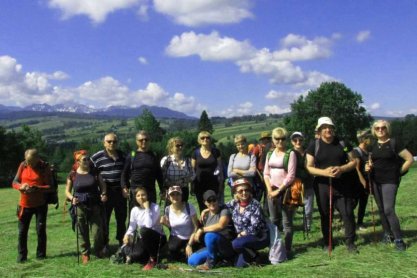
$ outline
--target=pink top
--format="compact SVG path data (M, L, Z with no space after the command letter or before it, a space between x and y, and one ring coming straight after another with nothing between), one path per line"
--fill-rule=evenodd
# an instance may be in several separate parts
M295 178L296 169L297 161L296 155L294 151L291 150L288 163L288 173L284 169L283 162L285 153L280 153L278 156L275 149L267 162L266 160L264 171L264 179L269 180L272 187L280 187L283 183L285 187L287 187L292 184Z

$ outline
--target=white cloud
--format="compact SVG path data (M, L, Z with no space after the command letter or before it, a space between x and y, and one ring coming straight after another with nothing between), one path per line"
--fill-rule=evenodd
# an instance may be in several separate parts
M138 58L139 63L144 64L142 65L147 65L148 63L147 59L146 58L141 56L141 57Z
M166 53L173 57L186 57L196 55L205 61L229 61L235 63L243 73L253 73L268 76L271 83L315 87L326 81L335 80L333 77L316 71L306 72L299 66L294 64L294 61L299 61L312 60L329 57L331 54L331 48L335 40L341 37L339 34L333 34L330 38L318 37L310 40L305 37L293 34L287 35L281 42L283 48L273 51L266 48L257 49L251 45L249 41L241 41L228 37L221 37L218 32L213 32L209 34L197 34L193 32L187 32L177 36L173 37L166 49Z
M219 115L225 117L230 117L248 115L254 114L253 107L254 106L252 102L247 101L247 102L242 103L237 105L233 105L227 108L222 111L213 111L212 115Z
M364 42L370 38L371 32L368 30L363 30L365 31L361 31L357 34L356 39L356 41L360 43Z
M166 98L169 94L160 86L156 83L150 82L145 89L137 90L135 99L142 104L151 105L156 105ZM135 106L139 106L136 103Z
M169 97L166 103L166 106L174 110L192 114L196 115L202 111L207 109L206 107L200 104L196 101L195 97L191 96L187 96L182 93L176 93L171 97Z
M104 22L109 14L118 10L122 9L126 9L139 6L143 3L147 3L147 0L80 0L48 0L49 7L59 9L62 13L62 18L67 19L71 17L79 15L83 15L88 16L95 24Z
M291 103L292 102L298 98L303 93L289 92L281 92L273 90L270 90L265 96L265 98L271 101L283 102L287 104Z
M202 34L196 34L193 32L187 32L172 38L169 45L166 49L167 54L174 57L185 57L195 55L199 56L202 60L213 61L226 61L224 60L235 61L248 57L254 50L250 43L246 41L241 42L229 37L221 37L216 31L208 35Z
M254 17L250 11L252 0L154 0L154 7L157 12L167 15L172 18L176 23L188 26L197 26L211 24L226 24L237 23L245 19Z
M375 110L380 108L380 103L376 102L378 103L375 103L371 104L369 108L372 110Z
M0 56L0 82L7 82L12 80L19 76L21 71L22 67L21 65L17 63L16 59L13 58L9 56Z
M279 114L286 113L290 112L290 108L289 107L283 108L279 106L275 105L268 105L264 107L264 111L269 114Z

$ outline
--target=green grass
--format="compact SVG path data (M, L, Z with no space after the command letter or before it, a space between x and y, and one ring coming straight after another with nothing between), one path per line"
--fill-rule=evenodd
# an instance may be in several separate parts
M2 200L0 204L0 277L133 277L199 277L208 275L218 277L277 277L281 276L296 277L416 277L417 255L417 214L415 206L415 182L417 178L417 170L415 166L402 181L397 199L397 210L404 233L404 239L409 245L407 252L396 252L392 246L388 246L374 242L375 237L368 231L359 233L357 242L360 254L356 255L349 254L341 243L334 249L331 260L318 246L320 235L318 212L314 213L314 228L309 239L304 240L301 228L301 214L297 213L295 222L297 231L294 237L294 258L284 263L275 266L269 265L262 267L252 267L244 269L236 269L231 267L215 269L216 273L204 274L193 272L177 270L153 270L144 274L139 265L115 265L104 259L100 260L93 257L91 262L87 266L77 265L75 233L70 229L70 220L67 214L63 215L62 206L57 211L50 205L48 221L48 259L41 261L35 260L36 238L33 218L29 236L29 251L28 262L20 265L15 262L17 254L17 220L15 214L15 210L18 199L18 192L11 189L0 189ZM369 202L365 223L371 226L371 215ZM110 235L114 236L115 223L112 218ZM184 264L176 264L172 267L190 269ZM341 223L335 223L334 230L339 231ZM112 248L116 249L116 242L112 237L111 242ZM341 239L343 235L337 232L336 237ZM59 192L63 195L64 188L62 185ZM380 225L377 230L380 238Z

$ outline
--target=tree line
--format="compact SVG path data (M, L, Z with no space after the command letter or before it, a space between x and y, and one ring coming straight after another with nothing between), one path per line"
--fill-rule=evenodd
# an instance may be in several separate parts
M373 119L363 106L362 96L348 88L343 84L336 82L325 82L317 90L312 90L305 96L301 96L291 104L291 112L284 117L283 126L291 132L300 131L304 133L307 139L313 139L317 119L322 116L328 116L335 122L337 135L356 144L356 131L366 128L369 128ZM37 148L44 159L56 165L60 172L68 172L73 163L73 151L84 148L92 154L103 148L102 141L105 131L100 138L84 138L79 142L49 143L44 140L40 132L24 124L19 132L12 131L7 132L5 128L0 126L0 178L0 186L8 187L19 164L23 159L24 151L29 148ZM176 136L182 137L186 146L184 150L186 155L190 155L198 144L197 139L198 132L204 130L214 133L213 122L219 122L219 118L210 119L206 111L203 111L198 122L192 121L174 121L165 129L161 127L160 123L149 110L145 109L142 114L135 118L135 130L147 130L152 136L151 148L160 158L166 154L166 145L169 138ZM409 150L415 155L417 154L417 116L408 114L405 118L391 121L392 129L392 136L401 138ZM136 149L134 134L129 138L119 138L119 148L126 153ZM217 148L221 151L223 159L227 162L230 155L236 151L234 143L216 144ZM266 116L262 114L255 116L248 116L244 119L264 121ZM238 122L238 118L232 118L229 122ZM245 134L245 130L239 133Z

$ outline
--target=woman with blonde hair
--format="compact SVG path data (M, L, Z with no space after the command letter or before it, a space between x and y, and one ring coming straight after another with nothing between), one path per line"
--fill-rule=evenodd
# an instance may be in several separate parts
M191 165L191 159L184 156L184 142L182 138L178 137L173 137L168 140L166 149L168 154L162 158L160 163L162 170L164 182L164 189L167 190L170 186L177 185L181 187L182 197L182 201L188 202L189 192L189 185L194 175L193 167Z
M365 171L371 171L372 187L374 195L380 214L381 223L385 234L383 241L387 243L394 241L397 250L403 251L407 248L402 238L399 220L395 212L395 203L401 176L408 171L413 162L412 154L406 149L402 142L391 137L391 128L389 123L384 120L377 120L372 126L372 133L376 140L372 145L371 152L371 160L366 164ZM400 159L403 160L402 164Z
M200 212L207 207L203 199L203 194L208 190L213 190L218 197L223 194L223 183L224 179L222 171L222 164L220 151L212 145L212 138L210 133L206 131L201 131L198 135L198 142L201 146L194 150L191 157L192 166L195 172L194 188L194 192L196 196L200 211Z

